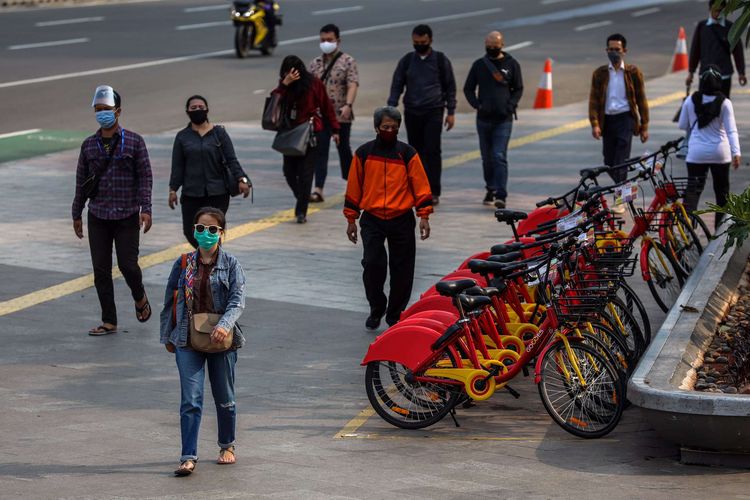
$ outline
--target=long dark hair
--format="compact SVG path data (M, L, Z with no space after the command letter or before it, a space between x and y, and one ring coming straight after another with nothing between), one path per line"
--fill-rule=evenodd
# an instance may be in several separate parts
M300 75L300 79L290 85L288 91L288 97L289 101L295 101L307 92L312 87L313 76L307 69L304 62L298 57L294 55L288 55L283 60L280 69L280 78L284 78L287 73L292 69L296 69Z

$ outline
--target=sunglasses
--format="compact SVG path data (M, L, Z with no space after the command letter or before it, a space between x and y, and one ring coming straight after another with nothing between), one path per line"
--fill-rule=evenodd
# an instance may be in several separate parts
M207 230L210 234L215 234L222 230L221 226L215 225L209 225L207 226L203 224L195 224L194 227L196 232L198 233L202 233Z

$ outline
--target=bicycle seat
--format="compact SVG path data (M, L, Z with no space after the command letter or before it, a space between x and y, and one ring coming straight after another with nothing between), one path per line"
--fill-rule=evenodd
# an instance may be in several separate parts
M591 179L595 178L602 173L609 171L609 166L600 166L598 167L581 169L579 173L581 177L587 179Z
M524 212L520 211L513 210L507 209L497 209L495 212L495 216L498 222L514 223L527 218L528 214Z
M467 278L465 279L446 281L440 281L435 286L436 290L440 295L454 297L469 288L476 286L477 284L475 280Z
M477 310L487 306L491 305L492 301L489 297L483 296L471 296L462 294L458 296L460 304L464 312L468 312Z
M436 350L440 349L447 340L459 330L461 329L461 325L457 324L453 324L432 344L431 349Z
M522 262L516 263L504 264L502 268L495 273L496 276L502 278L507 278L516 273L520 271L525 271L527 267L527 264Z
M502 263L476 259L469 260L468 266L471 271L476 274L484 275L493 274L497 273L504 269L507 264Z
M508 263L513 262L522 258L522 253L518 251L513 251L515 252L510 252L505 254L499 255L492 255L485 259L493 262Z
M476 286L465 290L463 293L473 296L484 296L491 297L501 294L500 290L496 287L482 287Z
M499 244L492 246L490 251L492 255L501 255L517 251L523 248L524 244L520 242L509 243Z

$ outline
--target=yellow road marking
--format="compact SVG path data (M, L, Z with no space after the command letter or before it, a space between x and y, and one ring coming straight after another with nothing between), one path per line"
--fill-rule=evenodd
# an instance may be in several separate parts
M367 408L363 410L346 424L334 437L334 439L339 439L357 437L356 432L369 418L375 414L375 411L371 408Z
M8 300L0 302L0 317L16 312L93 287L93 273ZM229 230L227 236L227 241L239 238L274 227L282 223L294 221L293 209L278 212L266 218L246 223ZM584 119L517 138L510 141L509 146L512 149L587 127L589 121ZM188 244L184 243L141 257L139 263L143 269L176 259L183 253L192 249ZM477 150L449 158L444 161L444 168L451 168L479 158L481 153ZM656 107L684 98L683 92L675 92L649 101L650 107ZM343 201L343 193L339 195L327 198L325 202L309 209L308 214L313 214L323 209L338 205ZM113 278L121 277L119 271L114 269Z

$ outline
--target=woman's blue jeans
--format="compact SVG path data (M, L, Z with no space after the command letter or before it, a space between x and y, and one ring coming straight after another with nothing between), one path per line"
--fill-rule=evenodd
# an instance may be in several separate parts
M507 151L513 124L512 120L494 123L478 119L476 123L482 159L483 171L486 189L495 193L496 198L504 200L508 197L507 188L508 172Z
M237 357L237 350L231 350L219 353L206 353L178 347L175 352L177 365L180 377L181 393L180 419L182 443L181 462L189 459L197 460L197 444L203 406L205 367L207 366L213 398L216 406L218 426L218 446L223 449L232 446L235 440L236 408L234 390L235 368Z

